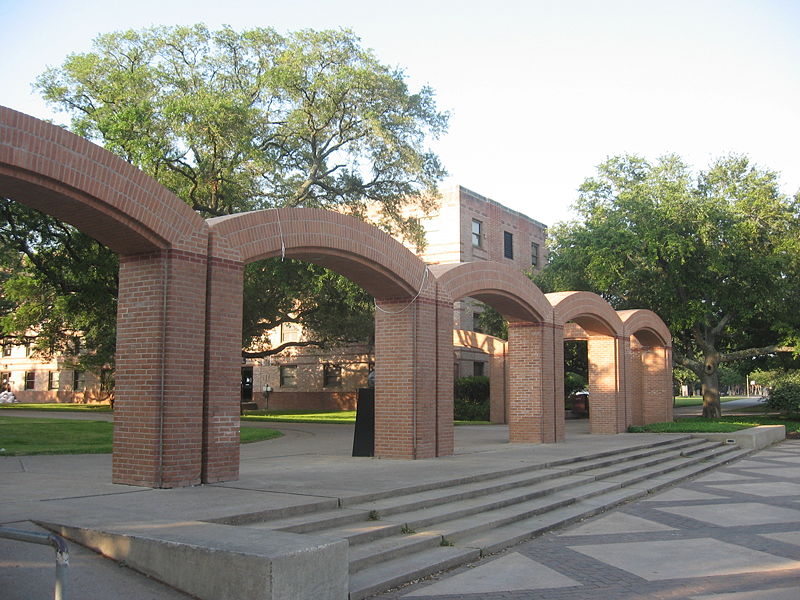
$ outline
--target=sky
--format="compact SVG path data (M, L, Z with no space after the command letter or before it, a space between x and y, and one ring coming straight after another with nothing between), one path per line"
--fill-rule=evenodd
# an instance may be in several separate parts
M426 84L435 90L438 107L451 113L449 132L432 144L450 174L444 185L459 184L549 225L569 219L579 186L608 157L629 152L651 160L675 152L696 169L704 169L715 159L732 153L748 155L757 165L779 172L783 192L794 195L800 185L800 0L496 0L492 2L468 0L289 0L137 0L131 3L102 0L0 0L3 46L0 58L0 104L39 117L67 123L66 114L53 112L31 89L32 81L49 66L59 66L70 53L90 52L92 39L101 33L152 26L204 23L214 30L225 24L239 30L257 26L280 30L351 28L384 64L403 67L412 91Z

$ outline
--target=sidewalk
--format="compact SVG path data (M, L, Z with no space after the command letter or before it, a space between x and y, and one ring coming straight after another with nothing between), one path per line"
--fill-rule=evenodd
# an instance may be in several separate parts
M800 547L789 540L800 531L800 506L794 501L800 491L800 442L786 442L712 474L647 500L633 503L570 530L528 542L470 568L458 569L432 585L428 580L381 597L395 599L410 593L422 598L621 598L699 598L709 592L769 589L771 596L711 597L715 600L781 599L773 592L800 574ZM243 446L239 481L165 491L110 484L110 455L0 457L0 525L30 528L30 521L128 523L204 521L288 506L296 507L394 489L410 483L433 481L520 465L552 461L555 457L592 455L652 439L652 434L588 435L586 421L570 422L567 443L551 445L508 445L505 426L456 427L456 456L420 461L380 460L350 457L353 426L329 425L270 424L285 432L285 437ZM74 559L70 577L74 598L175 599L188 597L71 544ZM4 600L52 596L54 556L50 548L21 549L20 543L0 540L0 585Z

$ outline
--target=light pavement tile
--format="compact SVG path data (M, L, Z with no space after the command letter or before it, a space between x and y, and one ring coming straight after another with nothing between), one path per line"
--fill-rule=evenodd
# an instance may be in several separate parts
M800 531L792 531L788 532L782 532L766 534L759 534L763 537L775 540L781 542L795 545L800 546Z
M620 512L615 512L587 523L583 525L560 534L562 536L589 535L619 534L649 532L674 530L674 528L649 520Z
M710 538L699 539L569 546L571 549L650 581L715 576L800 568L800 562L758 551Z
M796 467L789 466L785 467L777 466L770 466L772 467L767 467L747 469L748 472L754 475L760 475L777 476L783 479L800 479L800 466Z
M748 459L740 460L734 463L736 469L759 468L765 466L765 462L757 460L753 458Z
M405 595L405 597L439 595L474 594L552 588L560 588L580 585L580 583L520 554L515 552L415 591Z
M728 491L737 492L765 497L786 496L796 496L800 495L800 483L784 482L761 482L757 483L721 484L714 484L713 487Z
M800 465L800 455L796 456L774 457L770 457L771 460L777 461L781 462L792 463Z
M754 590L752 591L705 595L691 596L690 600L798 600L798 589L795 587L783 587L781 588Z
M724 471L717 471L698 478L695 481L699 483L705 483L717 481L724 481L753 479L752 477L747 475L728 473ZM751 465L754 469L757 465Z
M682 501L709 500L720 499L720 496L692 490L688 490L683 488L673 488L673 489L655 495L642 500L644 502Z
M759 525L777 523L800 521L800 510L791 509L753 502L737 502L728 504L713 504L698 506L659 507L657 510L706 522L723 527Z

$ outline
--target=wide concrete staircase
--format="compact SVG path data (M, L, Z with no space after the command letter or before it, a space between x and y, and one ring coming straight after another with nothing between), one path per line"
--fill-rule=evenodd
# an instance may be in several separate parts
M722 444L685 436L641 445L635 448L592 456L553 461L549 463L405 488L341 501L338 509L299 514L279 513L266 520L238 524L247 527L309 534L328 538L348 539L350 546L350 600L357 600L419 578L469 562L550 530L577 521L696 475L750 453L731 444Z

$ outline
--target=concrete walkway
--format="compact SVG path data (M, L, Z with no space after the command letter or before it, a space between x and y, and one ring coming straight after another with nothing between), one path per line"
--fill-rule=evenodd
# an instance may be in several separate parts
M433 581L427 581L381 596L433 598L712 598L718 600L782 599L778 594L800 575L800 547L790 539L800 537L800 442L787 442L646 501L636 502L557 535L549 535ZM286 433L282 438L242 446L241 477L235 482L170 490L156 490L111 484L109 455L0 457L0 525L31 528L31 522L138 524L217 520L231 516L318 503L466 475L491 472L512 466L543 463L567 456L587 456L642 443L653 434L589 435L586 421L569 422L567 443L551 445L508 445L505 426L456 427L456 456L422 461L380 460L350 457L353 426L330 425L270 424ZM71 544L73 557L71 574L72 598L99 599L112 598L184 598L188 597ZM4 600L52 596L54 559L52 549L0 540L0 588ZM709 593L769 590L769 595L713 596Z

